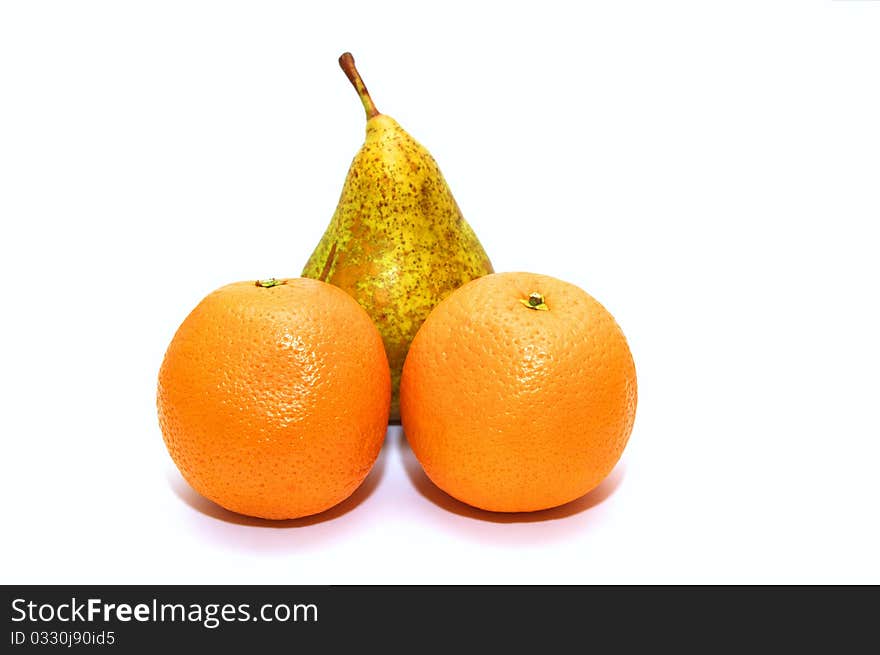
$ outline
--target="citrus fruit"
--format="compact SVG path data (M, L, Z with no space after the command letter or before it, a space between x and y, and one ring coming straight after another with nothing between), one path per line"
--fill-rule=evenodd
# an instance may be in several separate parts
M385 435L390 405L390 373L381 337L365 311L344 291L320 281L297 278L231 283L206 296L181 324L168 348L159 373L158 396L159 421L168 451L185 479L199 493L227 509L247 515L271 519L297 518L321 512L343 501L360 485L374 464Z
M633 426L637 399L636 372L625 337L609 312L581 288L549 276L520 272L488 275L463 285L435 307L415 337L404 365L401 387L401 414L405 436L429 478L451 496L481 509L510 512L533 511L558 506L580 497L598 485L613 469L627 442Z

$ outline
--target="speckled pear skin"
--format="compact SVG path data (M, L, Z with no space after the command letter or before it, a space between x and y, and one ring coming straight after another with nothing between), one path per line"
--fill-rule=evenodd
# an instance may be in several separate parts
M473 230L465 220L433 157L392 118L379 114L368 118L365 142L351 164L337 208L326 231L304 268L302 276L323 280L344 289L366 309L382 335L392 375L391 421L400 421L398 392L402 367L412 339L433 307L459 286L473 279L494 272L491 263Z

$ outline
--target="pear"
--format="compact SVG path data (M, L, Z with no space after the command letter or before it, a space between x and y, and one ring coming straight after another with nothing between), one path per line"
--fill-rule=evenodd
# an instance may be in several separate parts
M378 111L357 70L351 53L343 53L338 62L359 95L366 113L366 138L349 169L336 210L323 236L305 266L302 275L331 283L348 292L366 309L382 335L392 375L391 421L399 421L398 390L403 364L413 337L434 306L458 287L471 280L493 272L491 263L473 230L465 220L437 164L429 152L411 136L392 118Z

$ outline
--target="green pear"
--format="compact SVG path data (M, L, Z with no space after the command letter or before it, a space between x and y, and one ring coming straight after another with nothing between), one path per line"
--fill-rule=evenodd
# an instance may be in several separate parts
M345 290L365 308L382 335L392 375L391 421L399 421L398 391L402 367L412 339L432 308L454 290L468 281L493 272L490 261L474 232L463 216L432 155L393 119L377 110L356 68L350 52L339 57L340 65L360 96L367 117L365 142L351 164L336 210L322 238L306 264L302 275L331 283Z

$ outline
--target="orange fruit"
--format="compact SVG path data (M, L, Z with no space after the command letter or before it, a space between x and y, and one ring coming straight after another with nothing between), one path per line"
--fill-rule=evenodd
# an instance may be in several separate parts
M481 509L509 512L534 511L562 505L589 492L608 475L620 457L633 427L637 398L635 366L624 335L609 312L581 288L551 277L523 272L488 275L463 285L435 307L416 335L404 365L401 387L402 425L409 444L430 479L451 496Z
M185 479L197 492L231 511L269 519L296 518L318 513L344 501L360 484L373 466L385 436L390 406L390 373L380 334L360 305L341 289L319 281L299 278L230 284L215 291L202 300L180 326L168 348L159 373L158 396L159 421L168 451Z

